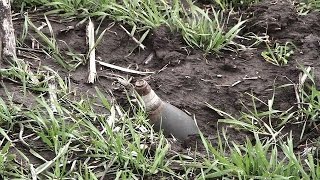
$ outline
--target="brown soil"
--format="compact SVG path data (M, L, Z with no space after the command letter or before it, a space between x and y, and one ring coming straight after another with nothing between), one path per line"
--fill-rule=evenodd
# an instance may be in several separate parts
M214 142L217 137L217 122L220 116L206 106L206 102L234 116L238 116L240 111L245 109L241 104L241 100L248 106L252 105L250 96L244 93L251 93L265 101L272 96L272 89L274 85L289 84L293 82L297 83L299 74L298 63L315 67L315 75L320 78L320 61L318 61L320 49L320 12L313 12L305 16L299 16L291 3L286 1L272 1L266 0L248 9L245 13L249 19L242 33L243 35L249 32L260 34L267 32L273 42L281 42L292 41L298 48L286 67L278 67L268 63L260 56L261 52L265 49L264 45L246 51L234 52L224 51L219 54L203 56L203 51L189 48L179 36L171 32L165 27L158 27L144 42L147 48L143 50L136 48L131 55L127 55L137 46L130 37L116 24L107 31L97 48L97 55L102 61L124 67L128 67L142 71L155 71L156 73L147 77L128 74L111 69L100 67L98 72L99 78L95 85L106 91L111 89L119 102L126 105L127 101L124 95L123 87L110 78L110 73L120 75L128 78L132 76L134 81L140 78L146 78L157 94L164 100L195 115L199 126L206 136ZM56 38L60 40L59 43L61 51L68 50L63 41L77 53L85 54L87 50L85 31L85 26L79 26L67 31L61 31L78 22L58 22L51 20ZM91 94L95 93L94 87L87 84L87 66L82 66L69 74L72 81L72 87L83 93L89 92ZM293 86L276 90L274 107L284 111L294 105L296 101ZM49 66L58 71L62 77L69 75L51 59L38 52L37 56L42 57L40 61L28 60L34 64L33 69L38 68L38 64ZM230 139L242 141L247 133L230 129ZM21 21L16 21L17 37L20 37ZM148 64L143 63L150 53L156 54ZM111 22L102 22L100 32L109 26ZM41 19L33 17L32 21L40 25ZM21 51L21 54L30 55L29 51ZM26 40L26 45L30 46L32 41ZM296 129L288 125L287 131ZM258 103L260 109L266 108ZM300 132L296 130L295 133L299 136Z

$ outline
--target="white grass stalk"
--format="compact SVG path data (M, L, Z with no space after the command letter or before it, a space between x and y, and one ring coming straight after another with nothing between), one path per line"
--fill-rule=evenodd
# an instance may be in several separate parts
M113 129L114 127L115 122L116 118L116 113L115 108L116 107L112 106L110 112L111 113L107 120L107 122L110 128Z
M32 180L37 180L37 175L34 167L33 164L30 164L30 169Z
M150 55L145 59L144 64L149 64L150 62L150 60L151 62L154 57L154 52L150 53L152 54L148 54Z
M308 76L309 73L310 75L311 68L309 65L307 69L306 67L306 70L301 77L299 82L300 84L300 89L302 89L302 87L306 80Z
M96 68L96 62L95 49L94 32L94 25L90 18L89 21L87 28L87 34L89 50L89 70L88 83L94 83L97 75Z
M16 58L16 45L14 31L11 14L11 9L10 0L0 0L0 43L0 60L10 58Z
M102 66L108 67L110 68L125 72L129 73L142 75L149 74L154 74L154 72L145 72L133 70L126 68L125 68L118 66L107 63L100 61L96 61Z
M146 47L138 40L128 31L121 25L120 26L127 34L128 35L133 39L133 42L134 40L136 44L137 43L140 48L144 50L145 50Z
M57 99L56 88L57 90L56 85L54 79L50 80L48 84L49 90L49 95L51 107L52 110L55 114L57 111L57 106L56 108Z

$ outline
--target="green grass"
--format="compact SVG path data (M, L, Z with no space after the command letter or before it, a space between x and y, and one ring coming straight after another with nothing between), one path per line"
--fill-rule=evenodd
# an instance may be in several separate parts
M319 11L320 9L320 1L318 0L302 0L297 7L297 8L299 15L305 15L312 11Z
M3 176L9 175L12 170L14 170L15 166L13 164L13 160L15 159L14 155L9 153L9 149L11 145L12 144L8 141L9 142L5 142L5 139L2 139L0 143L1 148L0 153L0 177Z
M320 166L313 160L313 156L311 154L305 161L311 168L313 175L310 174L303 165L304 163L302 159L294 153L292 138L289 136L287 140L279 140L275 141L272 139L263 140L255 133L255 145L249 139L242 145L236 144L231 141L230 145L226 146L225 152L219 150L214 147L204 139L203 140L208 152L213 157L205 158L202 164L201 172L198 176L199 179L203 179L225 177L241 179L300 179L300 178L307 179L320 178L318 173Z
M106 98L100 90L98 94L100 98L92 100L86 99L82 99L79 101L71 101L67 96L69 92L65 92L65 85L58 76L54 77L59 84L57 91L58 97L58 101L54 102L57 111L54 112L49 100L44 94L35 99L37 104L33 109L20 111L21 117L25 120L11 120L13 124L19 123L23 127L23 137L35 133L43 147L56 155L50 159L46 159L40 155L37 148L30 145L28 140L23 141L30 149L31 154L39 158L44 162L40 165L27 167L22 174L14 174L15 177L28 175L29 178L34 177L50 179L73 178L102 177L95 175L105 173L103 174L129 178L145 175L150 175L167 171L170 162L164 161L170 146L163 136L155 134L148 125L144 113L137 111L135 116L129 117L125 111L121 110L117 104L111 104L106 101ZM97 107L105 108L105 113L97 114L94 109L97 108L96 101L104 102ZM12 156L6 154L8 144L3 151L4 161ZM148 158L144 158L151 151L155 152ZM112 171L114 168L124 170L121 172ZM26 161L30 162L29 156L23 155L26 159ZM7 107L2 106L3 111L6 112ZM72 170L69 166L75 166ZM13 177L8 174L7 178ZM151 146L156 148L151 150ZM13 146L17 145L13 142Z
M219 5L222 9L235 8L240 8L247 7L255 3L257 3L261 0L210 0L213 2Z
M39 36L33 39L38 39L38 41L43 49L47 51L45 52L50 55L52 58L54 60L60 65L64 68L68 70L74 70L80 65L85 64L85 62L84 55L79 54L75 54L69 47L69 51L62 54L59 49L56 38L54 36L52 27L47 17L45 15L46 24L48 27L50 34L51 38L46 35L40 30L31 21L28 16L25 16L25 20L26 22L24 25L24 29L28 32L27 30L31 28L31 29Z
M269 42L266 42L267 50L263 51L261 54L262 57L268 62L277 66L282 66L287 65L290 57L294 54L294 49L295 51L296 47L293 43L289 42L287 42L283 45L279 44L280 43L275 43L274 47L270 47L268 43Z
M130 1L124 0L120 2L112 1L97 1L95 6L93 6L91 1L69 1L61 0L52 2L45 0L40 0L35 3L24 0L24 4L39 5L44 5L51 8L51 11L44 14L60 13L69 18L80 18L97 17L98 20L111 19L128 24L139 32L143 33L142 37L147 36L149 31L163 25L168 26L171 30L180 32L187 44L195 48L202 48L206 53L217 52L224 48L225 50L228 45L234 45L233 39L236 39L245 22L240 20L234 25L228 24L229 14L227 17L223 17L224 11L215 11L214 8L211 8L212 13L197 7L190 1L188 1L190 8L186 9L182 8L182 3L178 0L174 0L170 3L163 1L139 0ZM48 38L32 24L29 19L28 23L39 35L41 39L52 51L52 55L55 60L65 68L70 69L68 63L64 61L59 52L54 37ZM47 19L47 24L50 24ZM24 35L20 38L23 39Z
M216 108L208 103L207 104L208 107L218 113L223 118L219 119L219 123L229 124L233 126L238 129L248 131L257 134L271 137L275 138L280 132L284 125L285 125L301 114L294 110L296 105L292 104L290 108L285 110L281 110L274 107L275 95L273 95L266 103L252 94L246 92L245 95L251 98L251 103L250 101L251 106L247 106L245 102L241 102L244 110L240 111L240 116L234 117L231 115ZM274 89L274 94L276 90L281 90L281 87L279 87ZM258 109L257 104L263 104ZM290 85L284 86L286 87Z
M188 15L186 15L186 19L183 17L178 17L178 15L174 16L174 24L178 24L177 30L180 31L182 35L184 40L186 41L188 45L192 47L196 47L202 49L207 53L214 52L218 52L223 49L227 49L228 45L235 44L233 40L241 30L245 21L239 20L237 24L232 27L228 29L227 26L228 22L222 22L226 19L229 19L229 16L224 18L222 11L215 11L212 7L213 16L210 15L208 10L206 11L195 6L191 6L191 13Z
M320 91L316 84L315 79L314 70L311 69L310 71L306 70L309 68L305 68L301 66L300 68L302 69L306 78L304 81L300 80L301 81L299 85L299 108L300 112L299 113L301 117L301 121L304 122L305 126L308 127L312 127L317 129L317 124L319 121L318 117L320 112L319 113L320 101Z

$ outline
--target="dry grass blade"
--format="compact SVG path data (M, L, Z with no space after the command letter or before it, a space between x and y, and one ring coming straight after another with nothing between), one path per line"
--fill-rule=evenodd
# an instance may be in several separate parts
M48 81L50 82L48 84L49 90L49 95L51 106L51 108L54 113L57 112L57 106L56 108L57 99L56 88L57 90L55 81L56 80L52 79Z
M155 54L153 52L151 53L150 53L146 59L145 58L144 64L149 64L149 62L153 59Z
M1 16L4 16L0 18L0 42L1 40L0 47L0 59L15 58L16 58L16 45L14 33L14 30L10 11L11 7L10 1L4 0L0 2Z
M135 74L143 75L150 74L154 74L154 72L145 72L133 70L126 68L125 68L118 66L107 63L101 61L97 61L100 65L114 69L125 72Z
M138 44L138 45L141 49L145 50L146 47L138 40L129 32L121 25L119 26L132 38L134 42Z
M304 84L310 73L311 69L310 65L308 68L306 68L302 76L300 74L299 81L299 89L302 89L302 87Z
M87 37L89 48L89 71L88 82L90 83L94 83L97 74L96 69L95 55L95 51L94 30L94 25L90 18L89 21L87 28Z
M59 150L59 152L56 157L55 157L51 160L46 162L35 169L35 171L37 175L46 170L54 164L57 159L66 153L68 149L71 142L70 140L68 143Z

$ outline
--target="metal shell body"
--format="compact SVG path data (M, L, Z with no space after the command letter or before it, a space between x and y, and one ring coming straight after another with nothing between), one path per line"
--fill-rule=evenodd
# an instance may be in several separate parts
M147 82L142 80L136 82L136 89L138 93L141 97L143 101L151 123L156 131L163 130L163 133L168 136L171 135L180 140L184 140L190 135L198 134L198 128L194 120L184 112L176 107L168 103L162 101L155 93L151 88Z

